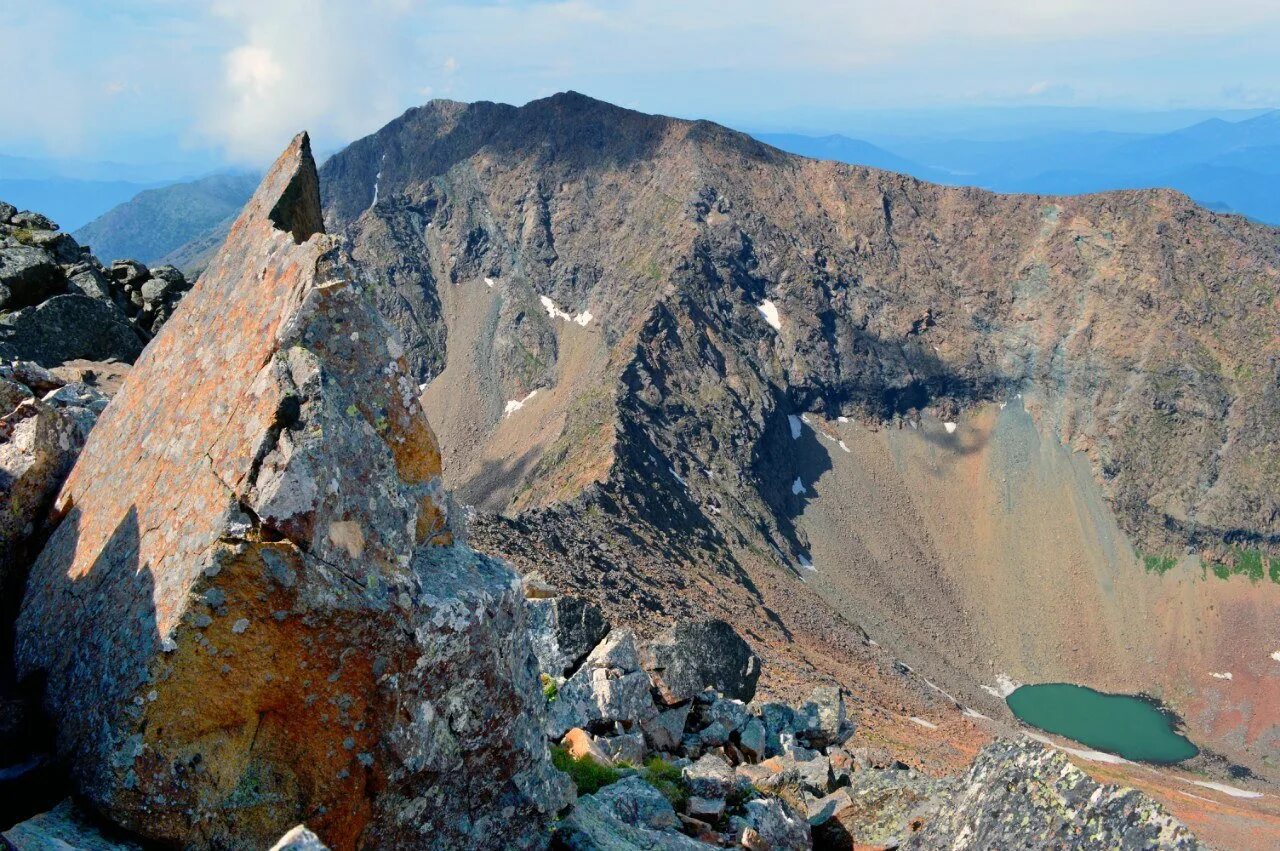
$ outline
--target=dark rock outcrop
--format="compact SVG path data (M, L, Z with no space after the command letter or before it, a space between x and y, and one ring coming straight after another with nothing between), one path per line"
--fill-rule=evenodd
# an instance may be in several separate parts
M760 661L750 647L727 622L717 620L681 623L644 646L642 662L653 678L656 689L668 705L683 702L710 688L729 697L747 702L753 698L760 673Z
M95 429L55 504L59 524L32 569L17 628L19 672L44 677L45 699L78 792L98 811L147 840L175 845L266 847L302 820L333 848L518 848L542 845L546 820L565 803L565 780L550 767L534 661L524 633L524 604L518 581L507 566L449 542L437 449L397 343L348 274L338 241L320 232L316 174L305 134L281 156L236 224L223 251L138 363Z
M34 361L48 367L79 359L99 361L114 360L131 363L169 316L190 286L180 271L168 265L151 271L137 261L116 261L109 270L46 217L24 212L0 217L0 358Z

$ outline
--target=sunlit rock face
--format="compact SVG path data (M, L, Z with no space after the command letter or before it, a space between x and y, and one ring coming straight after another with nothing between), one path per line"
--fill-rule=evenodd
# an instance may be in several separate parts
M145 353L91 435L54 508L61 522L33 567L18 626L18 665L23 675L45 677L45 698L80 794L112 820L150 840L195 847L268 847L291 826L304 821L332 848L525 847L544 843L544 820L564 803L564 780L551 769L542 735L542 702L524 629L524 597L510 568L452 543L440 483L440 455L397 342L346 271L338 239L323 234L315 166L304 133L277 160L205 274Z

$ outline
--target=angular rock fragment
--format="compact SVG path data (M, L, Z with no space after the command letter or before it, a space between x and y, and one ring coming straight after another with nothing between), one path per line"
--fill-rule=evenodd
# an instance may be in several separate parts
M627 778L590 795L581 797L557 829L553 847L575 851L599 851L604 848L613 851L705 851L713 847L682 834L675 829L672 820L678 819L670 805L662 796L638 778Z
M300 821L332 848L525 848L545 843L544 821L568 801L567 779L549 765L534 658L528 649L520 584L508 566L449 543L436 444L396 341L346 272L339 244L321 232L317 180L307 138L301 134L274 165L202 278L136 365L93 432L54 507L61 521L32 569L17 629L19 672L46 678L45 700L78 791L94 808L149 841L173 846L268 847Z
M83 811L68 798L49 811L15 825L0 835L0 843L21 851L142 851L143 846L126 837L114 835L110 828Z
M760 672L759 660L749 646L728 623L720 620L681 623L646 646L643 662L664 702L669 705L683 702L710 688L728 697L749 702L754 695Z
M554 678L560 679L571 674L585 658L609 632L610 626L599 607L585 598L566 595L550 597L532 597L528 602L530 639L541 670ZM540 588L526 579L524 586L526 597L530 597L530 591L542 593Z
M573 727L587 727L593 725L619 723L628 728L643 724L656 716L657 710L652 699L649 676L640 669L633 634L628 630L615 630L591 652L578 670L559 691L557 700L551 704L547 725L548 736L557 739Z
M739 845L749 851L806 851L813 847L809 825L805 819L795 813L781 800L774 798L765 798L747 801L744 806L744 816L732 819L732 825Z

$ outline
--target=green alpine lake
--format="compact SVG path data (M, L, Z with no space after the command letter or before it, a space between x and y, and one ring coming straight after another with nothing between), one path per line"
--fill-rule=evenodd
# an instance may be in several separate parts
M1095 749L1115 754L1130 760L1162 764L1177 763L1195 756L1200 751L1194 744L1175 730L1173 719L1152 701L1136 696L1108 694L1074 684L1051 683L1021 686L1006 697L1008 706L1019 719L1042 730L1067 737Z

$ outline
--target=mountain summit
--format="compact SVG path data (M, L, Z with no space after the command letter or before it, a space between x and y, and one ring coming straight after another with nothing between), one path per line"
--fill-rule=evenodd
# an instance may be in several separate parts
M349 146L320 169L327 227L346 236L382 313L398 328L440 437L451 486L481 510L476 535L494 550L587 589L618 617L635 623L709 609L739 620L760 643L806 667L819 657L866 658L847 622L909 650L905 657L988 713L1006 712L995 681L1075 681L1120 691L1146 690L1172 700L1196 739L1263 774L1267 737L1280 721L1269 649L1280 644L1280 391L1277 384L1280 237L1275 229L1205 210L1171 190L1066 197L1010 195L932 185L899 174L796 157L712 123L644 115L569 92L520 106L432 101ZM1234 671L1234 679L1205 680L1203 670Z

